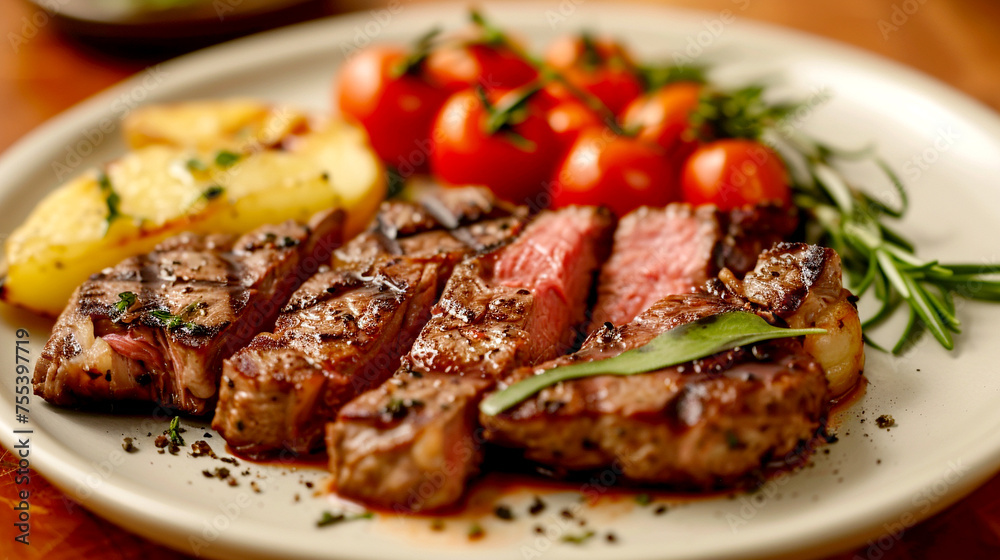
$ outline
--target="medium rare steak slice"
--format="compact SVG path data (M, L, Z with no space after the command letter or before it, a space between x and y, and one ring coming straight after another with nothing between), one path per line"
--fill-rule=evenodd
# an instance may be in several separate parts
M247 343L258 331L270 327L282 305L301 282L325 262L341 238L342 213L330 211L316 216L308 227L293 222L264 226L241 237L183 234L165 241L149 254L130 258L93 276L78 288L58 320L35 368L34 392L54 404L69 405L125 400L153 402L194 415L209 412L216 396L222 360Z
M444 231L438 221L426 219L425 211L413 204L386 203L371 230L353 240L336 252L330 267L308 280L293 296L277 320L274 332L259 334L251 343L225 362L213 427L239 452L259 456L287 450L299 454L323 449L324 425L333 420L343 404L391 376L430 315L430 310L456 263L479 248L497 245L517 235L527 217L523 212L503 218L495 218ZM458 223L497 214L475 206L454 205L447 213ZM476 202L482 195L475 189L466 192ZM457 203L454 192L448 202Z
M545 464L560 472L615 468L627 479L691 489L710 489L734 485L760 469L768 460L788 455L810 440L823 425L830 395L824 370L799 339L783 339L735 349L693 362L633 376L596 376L559 383L496 416L480 415L487 441L522 450L527 459ZM577 353L559 358L536 368L521 368L504 381L505 386L555 366L608 358L643 345L661 333L691 321L738 309L755 311L777 323L815 324L823 309L849 302L840 282L839 261L833 251L799 244L764 253L758 266L738 292L727 291L717 280L710 293L677 294L663 299L620 328L609 324L592 334ZM782 289L770 289L768 298L761 295L764 276L781 280ZM838 335L836 325L822 325L831 330L825 335L810 335L807 339ZM853 336L860 340L860 331L839 333L842 342ZM822 303L813 297L836 293L838 298ZM828 274L814 274L817 260Z
M481 454L476 421L479 400L505 371L549 359L569 349L575 335L574 327L584 321L584 311L593 276L610 245L612 220L609 214L596 208L571 208L540 214L515 242L498 250L458 264L433 312L404 361L404 366L389 380L344 406L335 423L328 424L327 441L331 468L340 495L374 505L408 511L432 510L452 504L462 497L467 479L478 471Z
M598 289L598 299L593 311L590 332L597 330L606 322L623 325L666 295L694 292L726 266L740 277L752 268L760 251L790 236L797 226L797 219L792 211L772 206L764 206L721 212L710 206L695 207L677 202L662 208L642 207L625 216L616 230L612 255L602 268Z

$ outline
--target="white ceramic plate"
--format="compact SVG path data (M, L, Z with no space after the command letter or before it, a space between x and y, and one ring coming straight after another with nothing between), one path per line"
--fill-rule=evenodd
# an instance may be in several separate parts
M1000 307L968 303L959 309L966 331L950 354L930 340L898 360L870 350L867 393L834 421L840 441L816 456L814 466L770 482L755 496L694 501L660 516L627 500L577 508L601 532L584 547L563 543L560 537L583 530L559 517L557 505L576 504L577 492L550 496L553 506L534 519L523 514L530 495L519 491L502 498L519 516L513 524L484 515L485 540L468 542L469 518L448 522L444 532L429 531L429 521L387 516L320 529L314 526L322 511L339 508L326 496L314 496L303 482L322 480L321 470L255 466L236 488L202 476L200 471L224 465L211 459L156 454L146 433L164 430L166 421L91 414L53 408L32 397L29 425L15 425L13 355L16 328L29 329L32 361L48 336L46 323L5 307L0 325L0 440L10 448L16 428L32 428L30 464L93 511L149 538L208 557L363 558L536 558L695 558L823 555L859 545L881 533L901 531L971 491L1000 467L1000 387L992 328L1000 318ZM909 184L914 205L901 229L915 240L924 255L964 261L998 261L994 224L1000 222L1000 119L984 107L930 79L864 53L801 34L742 21L737 2L728 14L562 2L488 6L486 12L539 47L552 35L586 28L609 32L626 39L644 59L712 55L727 79L771 77L783 82L785 90L816 102L791 123L829 141L856 146L873 140ZM409 40L438 22L456 26L465 18L461 5L430 5L318 21L234 42L168 63L104 92L39 128L6 153L0 163L0 231L10 232L47 190L57 185L54 162L80 168L110 159L124 149L116 131L102 133L102 122L113 127L136 104L210 97L253 96L325 109L333 75L348 51L366 42ZM874 427L875 416L892 413L898 425L889 432ZM120 446L123 435L136 436L141 452L125 455ZM870 170L858 170L857 177L888 190ZM875 545L890 548L898 538L884 535ZM605 542L604 530L614 530L618 544ZM262 493L251 491L250 479L257 480ZM221 454L221 438L208 439Z

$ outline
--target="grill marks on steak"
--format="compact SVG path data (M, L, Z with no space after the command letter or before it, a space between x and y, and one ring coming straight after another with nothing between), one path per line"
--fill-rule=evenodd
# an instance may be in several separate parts
M278 318L273 332L259 334L250 345L225 362L220 397L212 425L236 451L253 455L266 455L285 449L301 454L322 449L325 423L333 420L342 405L362 392L386 380L399 366L399 362L430 315L430 310L455 264L478 247L496 245L518 234L527 216L523 214L491 219L448 230L425 231L442 226L417 204L385 203L370 230L336 251L330 267L311 278L295 293ZM476 189L452 192L441 204L448 204L452 225L498 214ZM466 193L467 202L456 194Z
M305 276L316 270L319 261L325 261L341 238L342 213L326 212L316 216L308 227L290 222L262 227L237 239L231 236L183 234L162 242L152 253L131 258L90 278L78 288L58 320L35 368L34 392L54 404L69 405L118 400L150 401L191 414L204 414L215 399L222 360L247 343L255 333L271 325L280 307ZM135 295L135 303L123 312L116 308L125 292Z
M619 326L627 323L658 300L668 295L694 292L715 276L723 268L728 268L741 277L752 268L760 251L788 237L798 225L795 215L788 210L773 206L764 206L721 212L709 206L695 208L687 204L676 203L662 208L642 207L625 216L621 221L615 233L613 253L601 271L597 302L593 310L590 331L596 330L607 321Z
M809 336L803 345L802 339L783 339L732 350L693 362L635 376L598 376L558 383L499 415L480 417L487 441L522 450L525 457L564 472L619 467L626 479L692 489L710 489L734 485L757 471L769 459L785 456L813 437L824 423L830 394L823 368L808 350ZM719 282L711 284L712 292L666 296L625 326L606 326L592 334L576 354L561 357L536 368L522 368L503 381L507 385L555 366L608 358L647 343L662 332L691 321L737 309L755 311L773 321L818 315L807 303L836 292L838 299L817 306L836 305L845 300L839 272L839 262L831 258L832 250L787 243L765 253L739 292L729 291ZM781 289L764 291L758 281L761 275L779 279Z
M504 373L517 366L531 364L554 357L571 346L574 326L584 320L584 309L592 278L610 245L612 219L606 212L592 208L570 208L540 214L516 241L499 250L458 264L433 312L404 361L404 367L385 383L347 404L327 430L327 444L338 493L366 503L408 511L432 510L452 504L462 496L467 479L478 471L481 453L476 416L479 400Z

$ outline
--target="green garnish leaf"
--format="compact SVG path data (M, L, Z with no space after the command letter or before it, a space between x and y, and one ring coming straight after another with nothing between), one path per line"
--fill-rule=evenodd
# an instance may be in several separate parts
M216 165L225 168L233 165L241 159L241 155L227 150L220 150L217 154L215 158Z
M168 435L170 442L176 445L182 446L185 444L183 439L180 435L178 430L179 428L179 423L180 419L179 416L176 416L171 420L168 431Z
M740 311L732 311L704 318L674 328L659 335L647 344L608 359L560 366L522 380L500 391L493 393L481 402L480 411L487 415L495 415L517 404L545 388L567 380L602 375L631 375L654 371L712 355L725 350L767 340L824 333L825 329L791 329L772 326L756 314Z
M391 70L390 75L394 78L399 78L406 74L410 73L417 74L427 57L436 45L435 44L442 31L439 27L434 27L417 39L405 58Z
M321 516L321 517L316 523L316 527L324 527L344 522L365 519L370 519L374 517L373 513L367 511L363 513L353 515L342 513L333 514L328 511L324 511Z
M194 335L204 334L208 330L203 326L186 319L190 314L206 305L202 301L188 305L181 314L175 315L165 310L153 310L149 312L149 316L155 319L165 328L169 331L173 331L183 329Z
M801 106L800 104L772 104L764 101L763 96L765 89L763 85L753 85L730 91L723 91L707 86L701 95L697 109L691 114L689 130L707 140L726 138L736 138L759 139L767 128L774 127Z
M114 304L114 308L117 314L120 315L124 313L136 303L137 297L133 292L127 291L119 294L118 293L119 301Z
M646 506L652 503L652 498L648 493L643 493L635 496L636 503L642 506Z
M640 66L638 70L644 81L646 91L655 91L669 84L680 82L692 82L702 84L707 82L706 74L708 67L701 65L686 65L670 64L661 66Z
M112 222L117 219L124 216L120 210L120 197L113 187L107 174L102 172L98 178L98 183L104 196L107 209L105 235L110 228Z
M204 162L197 158L191 158L185 162L185 165L188 170L194 172L203 172L207 171L207 167Z
M567 534L562 536L561 540L564 542L579 545L586 543L590 539L597 534L592 530L587 530L586 532L579 534Z
M960 333L960 322L950 302L957 296L984 301L1000 301L1000 264L947 264L919 258L912 243L887 224L888 220L902 218L908 209L909 199L900 177L870 146L852 150L846 150L820 142L800 132L795 122L787 122L800 109L808 109L811 103L771 103L764 99L765 88L759 84L725 92L710 85L705 88L685 134L708 140L724 138L746 138L774 146L788 165L795 204L807 218L806 241L830 247L840 256L852 288L859 297L874 287L874 298L880 303L875 314L862 322L864 340L873 347L882 350L870 337L868 330L890 318L904 303L909 320L892 350L894 354L905 352L923 332L929 331L946 350L954 348L953 333ZM851 182L838 165L843 162L868 162L882 175L898 201L894 204L871 195Z
M425 406L422 401L415 399L402 399L392 398L388 404L383 408L383 413L394 419L398 419L406 416L411 408L419 408Z
M898 355L911 348L924 331L930 332L945 350L954 348L953 333L959 333L961 328L952 303L954 295L990 301L1000 301L1000 280L990 277L1000 272L1000 265L987 263L981 265L947 264L918 257L912 244L883 221L902 217L908 208L908 197L899 178L885 162L872 154L870 149L849 152L828 146L791 130L786 130L781 142L803 161L806 173L794 182L796 204L811 218L816 230L806 241L827 245L837 251L850 278L853 290L859 296L874 288L874 297L879 303L876 313L861 323L865 331L885 321L905 303L908 320L891 352ZM867 157L889 182L899 199L898 208L877 200L852 184L835 164L838 159L852 161ZM878 349L883 349L864 332L866 342ZM977 286L977 293L969 293L968 286Z

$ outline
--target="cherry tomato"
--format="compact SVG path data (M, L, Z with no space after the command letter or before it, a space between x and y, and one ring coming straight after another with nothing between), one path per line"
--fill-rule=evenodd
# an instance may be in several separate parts
M388 46L377 46L363 50L347 61L339 74L336 103L342 114L360 123L368 133L372 147L382 160L404 172L426 170L428 166L428 155L431 149L430 134L431 125L437 112L447 98L447 92L429 82L419 72L419 68L401 74L407 55L406 49Z
M545 114L549 125L557 137L557 141L561 149L561 155L566 153L584 130L591 128L600 128L603 124L601 118L593 111L580 101L575 99L566 99L550 107Z
M693 204L714 204L724 211L748 205L770 202L788 205L792 202L787 171L780 157L766 146L756 141L741 139L723 139L701 146L688 158L683 170L682 183L685 200Z
M550 46L545 55L545 62L556 69L573 85L592 94L602 101L613 113L618 114L632 101L643 93L642 83L635 71L635 66L624 46L610 39L605 38L591 39L585 35L560 37Z
M454 41L436 48L427 56L424 65L429 76L451 93L477 85L487 91L512 89L523 86L537 78L538 72L511 48L503 44L495 45L485 43L475 38Z
M634 100L626 109L622 118L623 128L630 131L637 131L637 138L641 140L659 145L679 170L698 144L693 135L687 135L691 113L697 108L702 87L698 83L688 82L679 82L664 87Z
M605 128L584 130L559 167L552 185L552 207L559 207L577 204L582 205L602 205L608 207L620 217L642 205L661 206L680 199L674 171L659 147L625 136L618 136Z
M474 90L464 90L451 96L438 114L433 129L435 145L431 160L431 169L438 178L451 185L484 185L492 189L500 198L520 204L528 203L544 189L559 155L559 150L555 135L547 123L544 112L529 99L521 108L512 112L510 123L490 134L486 126L491 113ZM522 95L520 89L507 92L496 92L490 97L495 107L511 100L508 96Z

